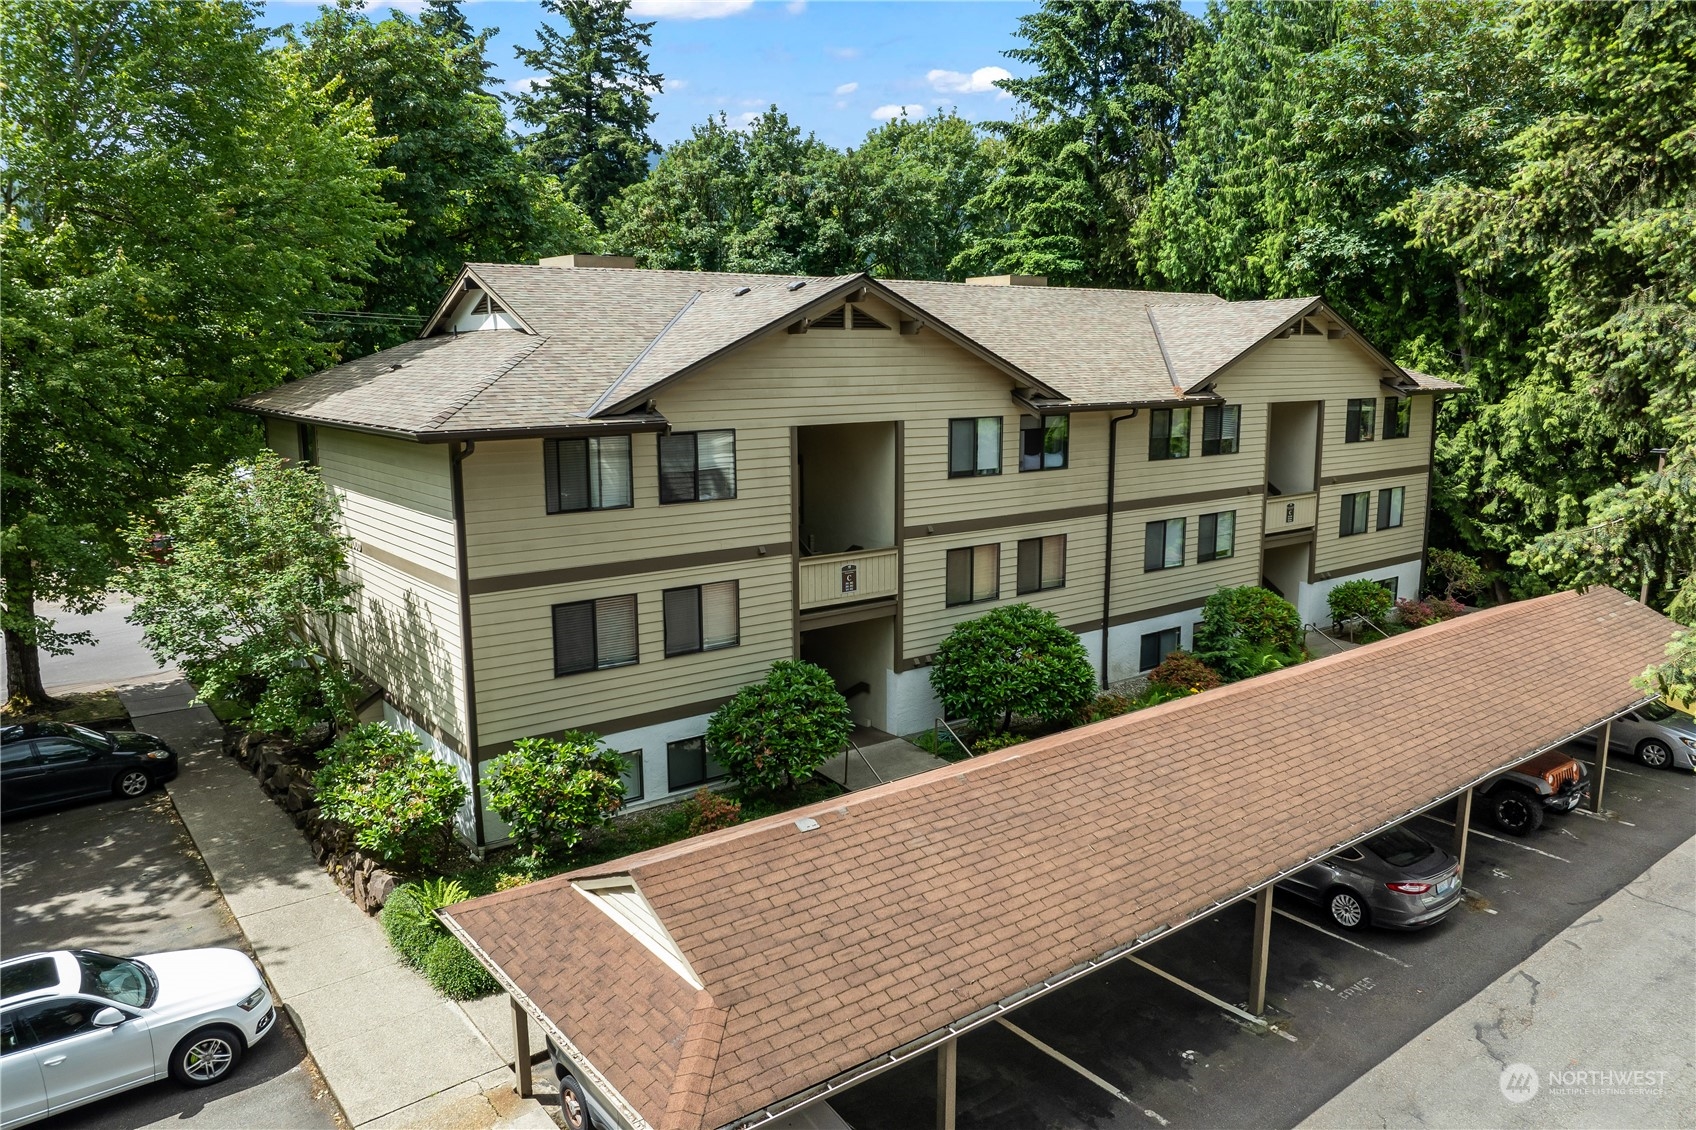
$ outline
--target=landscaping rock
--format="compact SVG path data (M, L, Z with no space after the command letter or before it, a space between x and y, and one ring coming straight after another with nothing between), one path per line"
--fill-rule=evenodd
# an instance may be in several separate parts
M389 873L380 869L371 874L366 882L368 905L368 911L374 913L382 908L398 885L398 881Z
M315 791L312 785L304 780L296 779L289 785L287 795L284 800L284 808L292 813L298 813L314 805Z

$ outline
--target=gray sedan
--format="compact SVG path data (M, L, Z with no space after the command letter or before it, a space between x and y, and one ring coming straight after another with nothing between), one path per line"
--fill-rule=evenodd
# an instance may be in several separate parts
M1639 708L1615 720L1611 730L1610 754L1628 753L1645 765L1654 768L1669 768L1696 769L1696 721L1689 715L1661 702L1655 702Z
M1397 826L1308 867L1279 884L1278 889L1319 904L1333 923L1350 931L1369 924L1395 929L1416 929L1439 921L1461 901L1462 891L1456 858L1408 829Z

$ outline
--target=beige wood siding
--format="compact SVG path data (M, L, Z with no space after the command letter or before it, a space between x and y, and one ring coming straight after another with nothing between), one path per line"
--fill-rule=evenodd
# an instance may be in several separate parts
M350 562L362 585L359 614L343 626L348 658L407 707L463 742L465 735L465 696L450 465L446 445L424 445L320 426L317 432L318 459L324 481L337 495L346 528L356 547Z
M264 422L267 446L287 460L294 461L299 459L299 434L297 425L293 422L267 418Z
M785 557L728 565L636 575L591 582L556 585L473 596L471 606L479 714L479 744L484 746L651 713L681 704L727 697L743 686L759 680L771 662L792 655L792 561ZM640 662L629 666L555 677L553 672L552 605L626 594L636 594ZM726 580L739 581L740 644L735 647L668 658L664 655L663 590Z
M1259 584L1260 541L1263 515L1259 495L1153 508L1120 513L1116 519L1113 609L1115 618L1186 603L1198 606L1220 586ZM1181 567L1144 572L1144 559L1148 523L1171 518L1185 518L1184 563ZM1200 515L1235 511L1235 549L1232 557L1203 563L1198 561Z
M1334 576L1354 571L1363 565L1418 556L1423 545L1427 499L1427 477L1422 476L1394 476L1326 487L1320 492L1314 564L1315 575ZM1369 492L1368 533L1339 537L1342 499L1352 492ZM1388 530L1377 530L1379 490L1397 486L1405 487L1402 525Z

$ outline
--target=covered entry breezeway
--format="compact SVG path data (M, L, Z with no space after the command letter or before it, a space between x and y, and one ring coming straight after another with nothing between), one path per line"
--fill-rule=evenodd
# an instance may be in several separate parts
M1454 797L1515 762L1598 724L1644 699L1629 680L1660 655L1672 623L1615 592L1601 589L1507 606L816 806L459 905L444 916L566 1053L576 1073L626 1126L754 1126L806 1108L892 1067L934 1054L946 1083L958 1038L1144 947L1233 902L1255 900L1255 941L1244 977L1246 1013L1262 1010L1272 883L1309 862ZM943 1088L939 1120L946 1126L952 1091Z

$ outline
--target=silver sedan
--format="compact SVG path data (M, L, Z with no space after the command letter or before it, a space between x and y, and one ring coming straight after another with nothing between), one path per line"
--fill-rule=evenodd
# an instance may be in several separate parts
M1279 884L1278 889L1317 903L1335 925L1352 930L1371 924L1386 928L1415 929L1440 921L1462 900L1462 890L1456 859L1409 829L1396 826L1306 868Z

